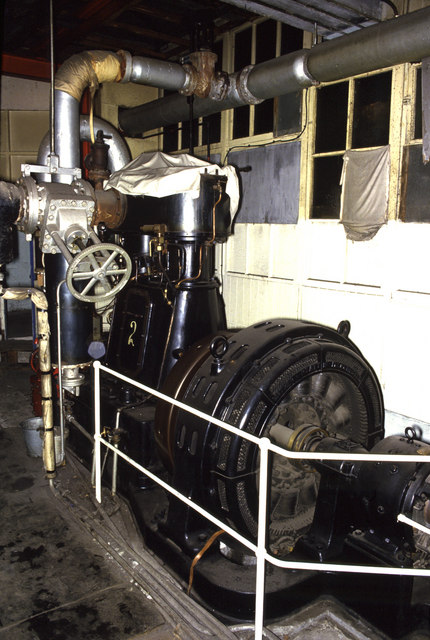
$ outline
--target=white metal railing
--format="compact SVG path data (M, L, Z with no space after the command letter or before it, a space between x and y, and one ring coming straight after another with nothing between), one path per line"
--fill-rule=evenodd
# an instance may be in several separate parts
M266 533L268 466L269 451L290 459L372 461L397 462L419 462L430 461L430 456L416 455L388 455L299 452L288 451L274 444L266 437L259 438L198 410L102 365L94 361L95 379L94 395L95 403L95 438L94 447L96 500L101 503L101 448L102 444L182 501L251 550L256 556L255 636L255 640L262 640L263 636L265 587L265 561L282 568L298 570L339 572L430 577L430 569L421 569L369 566L281 560L270 555L266 549ZM100 415L100 374L101 370L119 379L219 427L252 442L259 447L260 454L257 544L253 543L210 513L176 490L160 478L125 454L102 437ZM399 513L398 520L424 531L430 534L430 528L421 526Z

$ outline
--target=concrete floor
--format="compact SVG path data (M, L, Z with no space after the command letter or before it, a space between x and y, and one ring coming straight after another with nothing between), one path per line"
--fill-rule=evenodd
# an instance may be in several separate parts
M98 514L85 470L69 453L66 466L59 467L53 490L44 476L42 459L28 456L20 422L32 416L29 379L32 369L26 364L0 363L0 508L1 516L0 541L0 639L15 640L158 640L214 638L233 638L237 637L206 613L197 621L191 608L181 603L181 597L191 602L176 583L152 557L144 557L142 544L136 535L126 507L108 496ZM125 547L117 535L119 529L127 532L130 545ZM169 594L162 590L170 582ZM114 513L112 521L107 516L107 511Z

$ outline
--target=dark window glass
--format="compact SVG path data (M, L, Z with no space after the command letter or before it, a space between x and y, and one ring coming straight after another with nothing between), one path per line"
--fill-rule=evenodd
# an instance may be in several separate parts
M216 113L209 116L204 117L202 125L202 144L204 145L213 144L219 142L221 138L221 113Z
M234 67L235 71L239 70L251 63L252 30L251 28L248 28L236 34L235 39Z
M335 219L340 217L340 200L341 192L340 181L343 162L342 156L328 156L314 159L314 175L313 204L311 218L316 219Z
M182 123L182 136L181 149L190 149L190 121L186 121ZM198 119L194 119L192 122L193 129L192 133L193 137L193 147L196 147L198 144L198 137L199 126Z
M268 99L261 103L255 106L254 117L254 134L256 135L264 133L272 132L274 127L274 99Z
M275 21L271 20L268 20L257 25L256 30L256 56L255 60L256 64L272 59L276 56L276 35L277 25Z
M275 125L274 130L276 136L299 132L301 127L301 106L302 92L298 91L292 94L283 95L275 98L275 106L274 113ZM303 31L286 24L281 24L281 47L280 54L284 55L298 50L303 47Z
M301 30L286 24L281 24L281 55L293 52L303 48L303 31Z
M420 67L417 71L416 84L416 89L415 112L415 118L414 139L422 139L422 71Z
M174 125L165 126L163 129L163 152L169 153L173 151L177 151L179 148L178 138L179 124L172 124ZM172 91L164 90L164 97L174 94L176 92Z
M249 135L249 131L250 111L248 106L242 106L234 109L233 126L233 138L237 138L246 137Z
M317 89L317 120L316 129L315 152L318 153L342 150L346 148L346 132L347 118L348 96L348 82L344 82L327 86Z
M250 64L251 60L252 32L252 28L248 28L236 34L235 39L234 70L237 71ZM249 133L250 110L249 106L237 107L234 111L233 124L233 138L247 137Z
M430 164L424 164L422 156L422 145L411 145L404 148L404 154L402 174L402 192L400 212L400 218L405 222L430 222L430 211L428 205L430 198Z
M277 26L276 22L272 20L268 20L256 26L256 64L264 62L273 58L276 56L276 34ZM262 103L255 106L254 119L254 134L256 135L273 131L274 123L274 99L267 99Z
M391 71L380 74L355 80L355 88L352 141L352 148L361 148L387 145L389 141L391 86Z
M178 125L165 126L163 129L163 151L167 153L178 150Z

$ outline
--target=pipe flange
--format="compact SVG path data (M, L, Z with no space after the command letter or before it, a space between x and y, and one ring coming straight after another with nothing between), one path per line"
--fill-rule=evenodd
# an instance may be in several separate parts
M120 82L122 83L126 83L130 82L131 77L133 68L133 58L131 54L127 51L123 50L116 51L116 53L120 60L121 79Z
M240 98L247 104L252 104L254 105L259 104L265 100L263 99L257 98L249 91L248 86L248 79L249 75L253 69L255 65L248 65L241 70L236 77L236 82L237 92Z
M309 71L308 67L308 63L309 51L305 51L300 52L295 59L293 63L294 77L303 88L307 88L311 85L316 86L321 83L313 77Z
M183 87L179 91L180 95L191 96L194 92L198 83L198 73L196 69L193 65L189 63L184 63L182 67L186 74L185 81Z
M27 234L33 234L39 226L41 213L41 206L40 202L42 199L39 187L33 178L26 176L27 177L22 177L17 181L17 185L23 188L24 196L19 217L17 221L17 226L19 230Z

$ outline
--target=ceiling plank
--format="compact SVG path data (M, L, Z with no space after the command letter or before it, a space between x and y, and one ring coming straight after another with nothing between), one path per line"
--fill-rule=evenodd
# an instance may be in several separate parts
M77 21L80 26L70 29L70 27L59 29L55 35L56 42L61 42L61 46L63 47L72 42L78 41L91 32L101 27L104 23L109 22L114 19L124 11L137 4L139 0L93 0L77 13ZM46 43L41 43L40 47L36 48L36 53L44 52L46 48Z
M143 36L157 40L174 43L186 47L188 47L190 43L189 39L184 39L168 33L164 33L145 28L130 24L115 21L110 23L110 26L119 29L135 34Z

